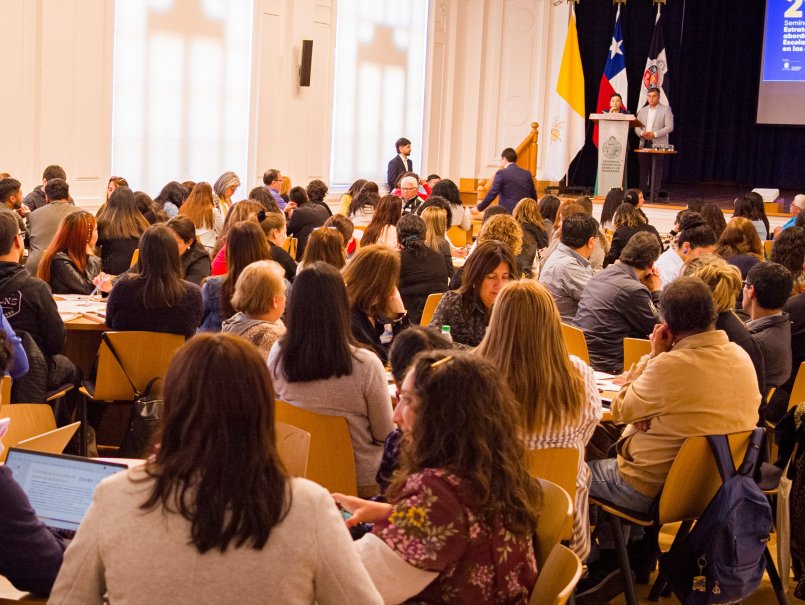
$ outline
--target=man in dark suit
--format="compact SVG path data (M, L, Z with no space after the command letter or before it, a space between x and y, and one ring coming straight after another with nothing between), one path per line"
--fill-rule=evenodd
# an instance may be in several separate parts
M390 192L397 188L399 179L404 173L413 171L412 161L408 157L411 151L411 141L404 137L397 140L395 145L398 155L389 161L387 169L387 182Z
M526 198L536 199L537 195L533 177L530 172L516 165L517 155L513 148L505 148L501 154L501 168L495 175L492 186L486 196L476 207L478 212L482 212L498 197L498 204L510 213L521 199Z

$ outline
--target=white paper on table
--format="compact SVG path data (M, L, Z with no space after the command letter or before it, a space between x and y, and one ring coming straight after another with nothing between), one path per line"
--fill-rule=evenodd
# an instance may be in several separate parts
M105 314L106 304L101 301L94 301L84 298L82 299L56 300L57 307L60 314L71 314L92 313Z

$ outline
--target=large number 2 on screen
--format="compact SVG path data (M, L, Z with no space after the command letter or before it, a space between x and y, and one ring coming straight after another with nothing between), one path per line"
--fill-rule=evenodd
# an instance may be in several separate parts
M788 8L784 14L784 18L800 18L803 16L803 12L800 8L805 0L789 0L789 2L793 1L792 6Z

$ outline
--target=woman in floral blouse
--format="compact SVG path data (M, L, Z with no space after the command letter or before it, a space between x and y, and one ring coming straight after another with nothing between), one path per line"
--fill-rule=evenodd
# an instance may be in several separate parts
M420 354L403 382L399 400L401 423L404 432L402 465L388 490L390 505L337 494L332 495L341 507L352 513L346 524L375 523L372 532L355 543L366 567L386 602L502 604L527 604L536 579L536 564L531 539L542 502L539 487L525 472L523 441L511 437L521 432L517 408L492 364L470 353L437 351Z

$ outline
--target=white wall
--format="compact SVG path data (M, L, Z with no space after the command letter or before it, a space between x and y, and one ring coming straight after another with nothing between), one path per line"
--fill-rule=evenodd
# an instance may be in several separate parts
M0 147L0 169L21 179L26 192L39 183L44 165L57 162L65 167L75 200L90 208L101 201L110 172L111 106L114 15L114 0L3 0L0 4L0 19L8 24L0 68L19 93L0 96L0 113L4 118L6 139ZM425 142L420 152L423 172L435 172L454 179L492 176L502 148L517 145L528 133L531 121L541 122L540 150L544 150L546 133L542 124L551 63L557 55L550 47L550 25L566 7L554 8L550 0L431 0L425 114ZM298 185L315 178L327 179L329 162L336 0L254 0L254 17L249 162L242 195L259 182L265 168L278 167ZM302 39L314 40L311 85L308 89L297 86Z

